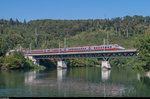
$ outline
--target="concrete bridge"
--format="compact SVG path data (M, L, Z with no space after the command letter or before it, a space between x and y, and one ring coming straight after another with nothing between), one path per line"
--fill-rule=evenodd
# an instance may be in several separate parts
M59 61L57 63L57 68L67 68L66 61L65 63L64 59L69 59L84 58L96 58L100 59L101 58L105 60L103 61L102 62L102 68L107 68L107 69L111 68L109 61L109 58L123 58L136 57L138 54L136 49L130 49L126 50L119 50L103 51L93 51L77 52L71 52L55 53L49 53L33 54L25 54L26 59L27 57L32 60L35 64L39 65L40 61L40 59L59 59Z

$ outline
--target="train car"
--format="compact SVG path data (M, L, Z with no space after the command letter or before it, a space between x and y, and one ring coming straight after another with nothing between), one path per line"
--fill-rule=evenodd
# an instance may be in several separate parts
M53 49L47 49L46 48L45 53L53 53L64 52L66 50L63 48L57 48Z
M29 51L24 51L25 54L37 54L44 53L44 50L27 50Z
M90 49L91 51L95 51L106 50L119 50L126 49L122 47L117 44L112 44L114 45L107 45L95 46L91 46Z
M66 52L74 52L87 51L89 50L89 47L87 46L85 47L76 47L66 48Z
M109 50L122 50L126 48L122 48L124 47L117 45L119 44L113 44L111 45L107 45L93 46L78 47L64 48L58 48L50 49L36 50L29 50L25 51L24 49L23 53L26 54L33 54L48 53L54 53L69 52L74 52L89 51L94 51Z

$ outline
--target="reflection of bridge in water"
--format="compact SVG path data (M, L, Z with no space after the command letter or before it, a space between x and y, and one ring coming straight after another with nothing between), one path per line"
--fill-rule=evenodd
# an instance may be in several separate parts
M134 91L134 88L132 86L128 87L122 84L119 84L107 83L107 80L109 80L110 74L110 70L104 71L101 72L102 76L101 74L102 81L96 82L87 82L86 80L80 79L79 81L77 80L71 79L73 78L69 78L66 76L67 70L65 69L58 69L57 72L57 78L52 78L40 79L37 78L41 78L37 76L42 76L43 75L38 75L38 72L33 72L26 74L25 79L25 84L28 85L34 85L34 87L48 87L52 90L58 90L58 96L62 96L60 95L67 96L71 96L70 94L77 96L79 95L94 96L102 96L100 97L107 96L122 96L127 90L125 89L131 89L128 91Z
M145 76L148 77L150 80L150 71L148 71L147 73L146 71L144 78ZM137 77L137 79L140 80L141 78L141 76L138 72Z

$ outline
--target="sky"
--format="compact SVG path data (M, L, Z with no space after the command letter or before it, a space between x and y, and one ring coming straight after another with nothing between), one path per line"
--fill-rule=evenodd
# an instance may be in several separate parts
M108 19L119 17L123 17L127 15L131 16L138 15L146 16L150 16L150 0L0 0L0 19L4 19L8 20L12 17L15 21L17 19L23 22L25 18L27 22L28 21L32 20L49 19L74 20L83 19L99 19L110 18Z

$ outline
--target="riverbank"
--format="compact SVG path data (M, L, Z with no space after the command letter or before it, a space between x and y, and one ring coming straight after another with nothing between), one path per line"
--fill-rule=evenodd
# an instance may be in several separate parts
M36 65L30 60L25 58L23 53L21 52L14 52L10 55L4 56L5 57L1 56L0 59L0 69L1 71L14 70L27 70L32 69L39 70L43 70L46 68L44 66L40 66Z

